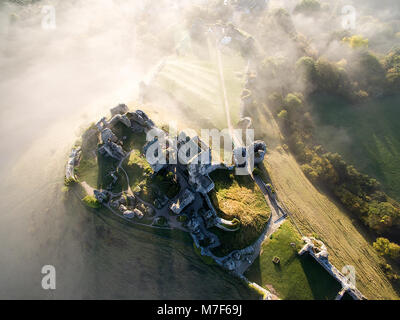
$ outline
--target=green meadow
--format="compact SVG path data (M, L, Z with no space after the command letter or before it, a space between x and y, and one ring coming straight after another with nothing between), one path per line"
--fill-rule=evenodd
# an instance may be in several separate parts
M267 240L263 243L261 254L254 262L245 274L248 279L257 283L277 294L280 299L291 300L330 300L334 299L341 288L340 284L327 273L312 257L307 254L300 256L296 253L301 249L303 242L299 234L289 220L281 225L279 229ZM274 263L273 261L274 257L279 257L280 263Z
M198 120L200 123L220 129L227 128L227 117L225 111L222 88L217 65L212 59L204 60L189 56L169 59L163 69L157 76L154 83L161 88L171 96L177 102L187 108L187 112L190 117ZM239 119L240 96L242 89L243 81L240 75L245 69L245 62L240 56L234 55L222 54L222 62L227 98L229 104L231 123L235 124Z
M311 103L313 107L313 116L316 122L315 135L321 144L329 151L340 153L347 162L352 164L361 171L377 179L383 186L386 192L395 199L400 200L400 96L387 97L353 106L341 98L325 95L312 96Z

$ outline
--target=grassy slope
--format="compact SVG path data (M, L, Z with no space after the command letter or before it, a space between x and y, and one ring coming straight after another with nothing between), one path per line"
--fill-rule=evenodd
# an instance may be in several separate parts
M82 153L80 162L78 166L75 171L80 181L86 181L89 185L93 187L97 187L99 174L97 158L97 146L99 142L99 135L97 130L92 123L89 128L85 131L83 135L86 138L82 138Z
M218 70L216 64L210 61L199 60L195 58L184 57L175 59L169 61L156 79L156 84L173 96L177 101L182 103L188 107L188 118L193 117L220 129L227 128L226 116L223 103ZM244 61L238 56L234 56L223 55L223 63L225 82L231 113L232 123L236 123L239 119L240 94L242 86L241 79L235 76L235 72L242 72L245 66Z
M296 222L304 233L309 234L316 233L325 242L330 253L330 259L339 270L345 265L354 265L357 272L357 286L368 298L385 299L399 298L378 265L382 260L376 253L371 244L360 232L358 228L354 225L346 212L330 199L315 188L304 175L293 156L283 151L281 147L281 136L278 126L266 106L261 112L252 116L260 121L256 124L256 130L263 133L263 137L269 147L269 150L264 163L269 172L271 178L279 197L292 213Z
M78 167L76 169L76 173L80 181L86 181L91 187L95 187L96 189L98 182L98 167L97 158L93 156L94 157L87 157L83 156Z
M76 172L80 181L85 181L92 187L97 189L106 188L112 180L108 173L116 168L118 164L116 160L97 154L97 150L99 141L97 131L87 139L87 143L82 145L82 157L79 165L76 169ZM124 141L123 147L125 151L129 151L133 149L137 150L142 148L145 142L145 133L132 133L130 129L121 124L117 124L113 129L113 131L122 141L122 137L128 137ZM121 172L117 171L118 180L112 191L119 192L127 188L127 183L125 175ZM89 130L93 127L92 125Z
M378 179L390 195L400 201L400 128L399 124L400 114L400 96L390 97L367 103L360 106L352 106L336 97L326 96L317 96L312 99L317 120L316 136L318 136L322 144L330 151L341 153L346 161L353 164L362 171Z
M314 260L308 255L298 256L297 252L302 247L303 243L299 234L288 220L272 235L270 239L263 243L261 254L252 265L246 274L249 279L258 283L265 287L272 286L281 299L322 300L328 299L331 300L335 298L341 287L339 283L334 279ZM277 265L272 262L273 257L278 256L281 262ZM290 243L296 243L296 248L291 247Z
M215 192L212 192L211 198L220 216L229 220L236 218L240 220L241 225L239 230L234 232L229 232L214 228L213 230L221 239L222 245L216 249L215 254L226 254L235 249L242 249L254 242L258 238L265 226L270 216L270 209L267 205L261 192L249 176L232 176L227 170L216 170L210 175L215 183Z
M114 171L118 165L118 161L108 158L101 155L97 155L97 157L91 155L89 156L83 154L82 159L79 165L76 169L76 172L79 180L87 182L89 186L98 189L106 189L111 182L112 178L109 174L110 171ZM120 192L127 188L127 182L124 174L118 171L116 174L118 178L117 182L111 191L115 192Z
M374 298L398 298L391 285L382 272L378 264L381 260L370 245L352 223L347 214L328 198L316 190L304 175L293 157L275 148L280 144L280 132L274 121L270 121L272 115L261 113L253 116L253 120L260 119L260 125L256 129L257 138L264 138L270 148L265 164L270 172L272 180L283 202L289 207L301 229L306 232L319 234L326 243L328 247L332 261L339 269L346 264L351 264L355 266L358 272L358 286L367 297ZM213 118L217 118L215 108L210 109L207 104L203 104L200 109L192 109L192 114L185 114L188 119L196 118L198 123L203 117L208 117L212 114ZM233 116L238 110L231 110ZM230 88L229 93L234 93Z
M133 149L128 159L126 159L122 166L128 175L131 189L134 190L136 186L142 183L146 188L149 192L148 198L142 193L143 200L146 200L150 202L154 200L155 195L150 195L151 191L156 191L166 195L170 199L175 197L179 192L180 189L178 183L173 180L166 177L168 171L164 170L159 171L157 175L152 178L149 174L154 173L151 167L144 156L137 149Z
M122 166L127 173L129 178L130 187L133 189L141 182L146 179L145 173L147 169L151 172L152 170L145 158L141 155L139 150L134 149L129 156L125 161Z
M106 189L113 180L111 176L110 177L110 172L115 171L119 162L117 161L101 155L98 155L98 167L99 173L97 187L99 189ZM116 174L118 179L113 187L111 191L117 193L127 189L127 183L125 175L120 171L118 170Z

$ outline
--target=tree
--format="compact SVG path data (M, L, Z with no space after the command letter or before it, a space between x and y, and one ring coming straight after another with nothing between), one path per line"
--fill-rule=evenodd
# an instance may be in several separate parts
M288 112L284 109L280 111L278 115L278 118L282 120L286 120L288 115Z
M292 19L290 15L285 9L282 8L278 9L274 12L274 17L276 22L286 33L290 35L294 35L295 33L295 28Z
M400 214L398 209L394 207L391 203L387 202L382 202L372 201L369 204L367 214L364 218L365 223L372 229L379 233L382 233L387 231L394 225L398 224Z
M386 78L390 86L395 90L399 90L400 88L400 64L392 68L387 71Z
M288 108L289 112L294 112L299 111L299 110L302 106L302 102L301 98L302 97L297 94L289 93L286 97L284 101L285 105Z
M82 200L88 207L96 209L100 208L101 206L100 202L93 196L86 195Z
M360 101L367 99L369 96L368 92L367 92L363 90L359 90L355 92L354 93L355 97Z
M294 10L295 13L312 14L320 11L321 9L321 3L317 0L303 0L298 4L297 4Z
M335 65L324 59L319 59L316 63L316 82L320 91L333 92L333 93L337 92L340 86L340 74L339 70Z
M382 94L387 88L386 72L383 65L376 55L370 52L362 52L359 56L356 63L350 68L352 77L355 81L357 81L361 89L367 92L373 96L378 96Z
M300 166L302 170L309 179L313 182L317 182L318 178L318 174L311 166L307 164L304 164Z
M386 78L388 82L389 85L393 91L398 91L400 88L400 48L392 50L385 58L384 61L384 67L386 71Z
M341 183L345 182L347 165L346 163L338 153L327 153L325 156L327 157L334 168L338 176L340 184Z
M368 48L369 42L369 40L361 35L354 35L350 37L344 37L342 40L343 43L347 43L350 47L354 49L363 48Z
M388 239L381 237L379 238L377 238L375 242L374 241L373 246L378 253L383 256L388 255L389 251L389 245L390 241Z
M400 246L398 244L391 242L389 244L389 253L391 258L397 260L400 258Z
M378 253L383 256L389 257L393 259L398 260L400 257L400 247L398 244L391 242L388 239L381 237L376 239L376 240L373 244L373 246Z
M296 63L296 70L304 73L308 80L314 79L312 78L315 77L316 69L316 65L315 61L312 57L304 56L303 55Z

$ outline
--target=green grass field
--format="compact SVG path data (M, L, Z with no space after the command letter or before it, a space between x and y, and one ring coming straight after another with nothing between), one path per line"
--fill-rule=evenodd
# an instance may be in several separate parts
M146 179L146 173L152 173L153 171L151 167L143 155L141 155L140 150L134 149L129 156L122 165L123 169L128 173L130 186L133 189L141 182Z
M85 140L82 144L82 156L79 164L76 168L76 172L79 180L84 181L90 186L97 189L105 189L113 179L109 174L110 171L114 171L118 165L118 161L98 154L97 151L99 140L97 130L90 134L93 129L93 125L85 132L86 136ZM133 165L124 167L127 170L130 177L130 183L138 184L138 180L143 180L142 175L142 171L147 168L151 169L146 160L139 153L145 143L145 133L132 133L131 130L118 122L112 129L119 139L124 142L123 149L127 152L133 149L134 150L131 154L127 162ZM120 192L127 189L127 183L125 175L120 169L117 173L118 180L112 191L115 192ZM138 161L138 166L133 163Z
M102 206L101 205L98 200L95 197L87 195L81 200L89 207L94 209L98 209Z
M146 142L146 134L143 132L137 133L139 132L133 133L132 130L121 123L117 123L112 129L112 130L116 136L117 136L120 141L123 141L123 149L127 152L131 151L133 149L142 150ZM122 138L125 137L125 140Z
M155 80L155 84L171 95L177 102L187 107L189 116L197 119L199 123L220 129L227 128L227 123L220 80L217 66L215 62L210 60L200 60L194 57L181 57L168 60L162 71L158 74ZM228 100L230 108L230 114L232 123L236 123L239 119L240 96L242 88L242 80L234 73L243 71L245 67L245 63L241 56L224 54L222 58L223 69Z
M83 156L78 167L77 166L76 171L79 181L85 181L90 186L97 189L106 189L111 182L112 178L109 173L115 170L118 164L118 161L99 155L96 157L85 157ZM127 188L127 182L124 174L119 169L116 174L118 179L115 185L112 190L114 192L121 192Z
M315 119L317 124L316 135L322 144L327 150L341 154L347 162L352 164L361 171L377 179L383 186L389 195L400 201L400 127L399 123L400 115L400 96L387 97L355 106L349 104L337 97L319 95L313 97L312 101Z
M99 172L98 169L97 158L93 156L94 157L86 157L83 155L78 167L76 167L75 171L80 181L85 181L92 187L97 187L98 181L98 176Z
M162 170L154 176L151 176L154 172L144 156L137 149L133 149L128 159L126 159L122 166L128 175L131 189L134 190L139 184L142 190L141 195L142 199L152 203L157 196L157 194L164 194L170 199L176 196L180 192L179 184L170 176L166 170Z
M294 300L294 299L307 300L317 299L320 300L334 299L341 288L340 284L329 275L313 258L306 254L303 256L298 256L297 252L302 247L303 243L300 236L288 220L262 245L261 255L255 260L253 264L246 273L248 279L257 283L276 292L279 298ZM280 264L273 263L272 259L276 256L280 258ZM291 247L291 243L296 243L296 248Z

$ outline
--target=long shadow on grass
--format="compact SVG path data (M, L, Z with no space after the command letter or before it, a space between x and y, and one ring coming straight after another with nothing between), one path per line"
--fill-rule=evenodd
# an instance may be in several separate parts
M245 275L249 278L249 280L257 283L261 285L262 283L261 270L260 263L260 256L258 256L254 261L250 268L247 270Z
M313 295L314 299L319 300L333 300L341 289L341 285L320 265L312 257L307 254L299 257L303 270L307 278L308 283Z

